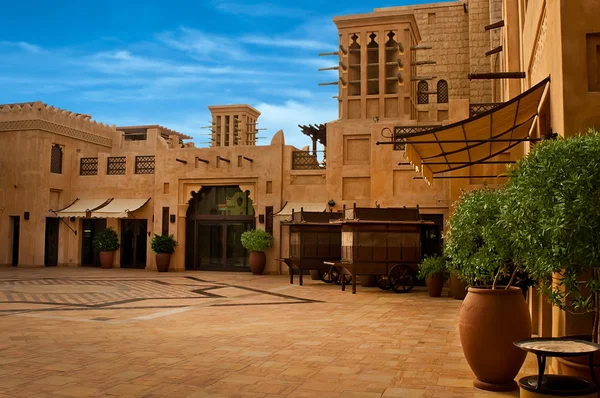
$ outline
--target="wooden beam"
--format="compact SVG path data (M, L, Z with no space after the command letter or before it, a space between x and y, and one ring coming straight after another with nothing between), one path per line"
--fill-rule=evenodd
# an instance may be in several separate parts
M498 21L489 25L485 26L485 31L487 31L504 27L504 20L499 20L501 21Z
M412 67L413 66L424 65L433 65L437 63L436 61L430 60L425 60L421 61L415 61L411 62Z
M522 79L526 78L526 72L494 72L492 73L472 73L468 74L468 80L485 80L506 79Z
M335 66L331 67L319 68L318 71L322 71L335 70L339 70L340 66Z
M339 51L334 51L336 52L331 52L319 53L318 56L324 56L339 55Z
M485 53L485 56L489 56L500 52L503 51L503 46L501 45Z
M175 160L178 162L185 164L189 163L187 161L182 159L176 158Z
M413 50L419 50L432 49L433 47L432 45L420 44L419 45L411 46L410 49Z
M411 81L431 80L432 80L438 77L436 76L413 76L415 77L411 77Z

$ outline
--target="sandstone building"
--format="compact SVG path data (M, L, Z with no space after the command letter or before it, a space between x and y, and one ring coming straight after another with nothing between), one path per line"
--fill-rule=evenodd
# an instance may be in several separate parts
M462 0L453 2L375 9L372 13L335 17L340 46L326 54L339 78L323 84L338 85L339 118L324 125L301 126L313 145L300 149L285 144L284 132L277 132L268 146L255 145L260 112L248 105L211 106L210 148L195 148L187 136L158 125L115 127L92 121L90 115L74 113L39 102L0 105L0 237L0 264L24 267L63 265L73 266L98 264L90 243L97 232L111 225L119 232L121 248L115 257L115 267L156 268L148 245L151 234L173 234L179 243L170 270L247 270L247 256L238 239L247 228L264 228L275 235L275 247L268 252L267 273L288 272L276 259L287 255L287 230L279 224L294 209L337 210L346 205L394 207L418 205L423 216L436 222L441 227L461 189L505 182L500 175L506 164L518 160L535 140L553 133L563 136L577 134L600 123L600 29L595 18L600 14L600 0ZM540 315L539 327L548 335L551 323ZM565 332L569 322L554 323Z

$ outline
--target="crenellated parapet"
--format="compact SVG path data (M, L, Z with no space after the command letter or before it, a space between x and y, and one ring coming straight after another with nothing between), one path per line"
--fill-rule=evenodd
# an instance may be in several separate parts
M77 113L47 105L40 101L27 103L0 105L0 132L5 131L41 130L108 147L112 147L113 139L117 133L115 125L108 125L92 120L90 115Z

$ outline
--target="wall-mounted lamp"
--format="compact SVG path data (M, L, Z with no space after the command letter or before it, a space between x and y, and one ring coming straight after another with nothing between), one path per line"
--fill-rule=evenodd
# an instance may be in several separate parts
M329 204L327 205L331 207L335 206L335 201L332 199L330 199L327 204Z
M170 222L173 223L176 221L176 217L175 214L171 214L169 220L170 218Z
M260 214L259 217L259 223L262 224L265 222L265 218L264 214Z
M75 222L76 219L77 218L73 216L68 219L72 222Z
M378 123L379 119L379 117L377 116L373 116L372 120L373 120L374 123Z
M25 213L24 211L24 220L29 220L30 218L30 212L26 211Z

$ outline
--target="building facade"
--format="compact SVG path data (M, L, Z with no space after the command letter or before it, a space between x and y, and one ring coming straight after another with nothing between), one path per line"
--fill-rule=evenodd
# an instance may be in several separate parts
M158 125L115 127L92 121L89 115L73 113L38 102L0 105L0 132L4 144L0 149L0 237L0 264L24 267L58 265L77 266L98 264L90 242L105 227L115 227L122 241L113 266L156 269L149 244L152 234L173 234L179 244L169 266L171 270L247 270L247 256L238 239L246 229L263 228L275 235L275 246L267 252L267 273L287 273L276 259L287 255L288 230L280 225L293 209L339 210L345 206L384 207L419 206L422 215L442 226L461 190L505 182L500 175L506 164L522 157L532 143L526 140L483 162L470 162L427 181L415 167L402 136L440 130L488 113L523 94L550 76L551 81L538 102L529 137L539 138L553 132L566 137L600 125L600 30L592 17L600 14L600 0L465 0L453 2L375 9L372 13L333 18L339 32L339 47L326 54L339 78L323 84L338 85L339 118L324 125L301 127L314 144L300 149L285 144L284 132L278 131L268 145L255 145L260 112L248 105L211 106L210 148L197 148L186 140L192 138ZM498 75L506 72L519 75L508 79ZM540 327L552 328L540 320Z

